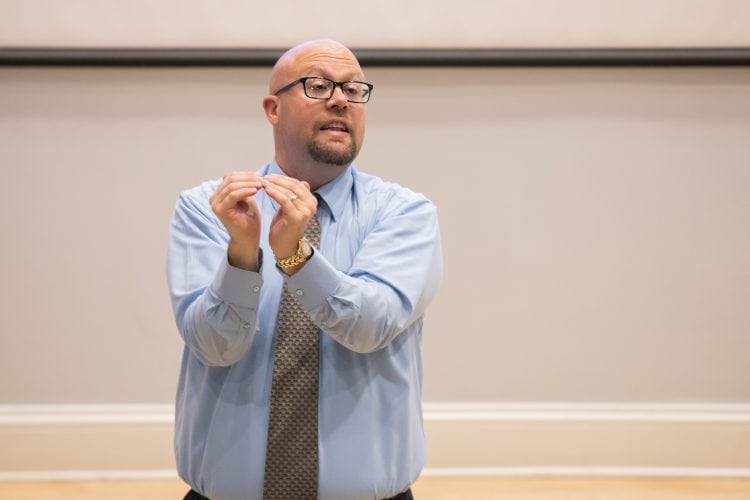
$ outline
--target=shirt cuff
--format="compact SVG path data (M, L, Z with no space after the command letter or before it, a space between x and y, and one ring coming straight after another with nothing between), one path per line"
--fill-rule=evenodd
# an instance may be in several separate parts
M300 303L305 312L310 313L319 306L330 296L334 293L340 282L340 273L316 249L310 259L296 272L291 276L284 275L289 291Z
M245 307L250 308L257 308L259 303L260 293L263 284L263 280L260 273L246 270L231 266L228 262L228 257L224 257L215 275L211 285L212 292L223 301ZM262 267L262 252L259 261Z

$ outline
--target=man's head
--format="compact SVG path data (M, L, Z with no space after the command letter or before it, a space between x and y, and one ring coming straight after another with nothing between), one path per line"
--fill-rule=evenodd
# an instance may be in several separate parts
M326 173L330 175L340 171L354 160L360 149L364 138L365 122L365 104L349 101L367 99L370 88L360 84L334 85L331 98L314 98L328 95L315 83L330 84L324 81L298 81L308 77L317 77L336 82L364 82L364 74L356 58L348 48L333 40L315 40L294 47L281 56L274 67L269 86L269 95L262 101L267 118L273 127L277 162L288 174L301 178L311 175L317 177Z

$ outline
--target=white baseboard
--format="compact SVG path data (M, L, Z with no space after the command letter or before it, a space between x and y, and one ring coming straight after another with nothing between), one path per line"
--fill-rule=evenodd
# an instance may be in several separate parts
M750 405L693 405L540 403L424 403L428 453L425 475L685 476L712 477L750 477ZM0 405L0 479L62 479L175 477L172 444L173 415L171 405Z

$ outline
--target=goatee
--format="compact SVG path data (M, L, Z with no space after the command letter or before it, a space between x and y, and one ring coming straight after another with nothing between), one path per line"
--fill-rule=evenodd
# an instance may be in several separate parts
M317 143L315 139L311 139L307 145L308 152L312 159L318 162L331 165L342 166L346 166L353 162L357 154L357 147L356 142L352 139L349 143L347 148L342 151L333 149L321 144Z

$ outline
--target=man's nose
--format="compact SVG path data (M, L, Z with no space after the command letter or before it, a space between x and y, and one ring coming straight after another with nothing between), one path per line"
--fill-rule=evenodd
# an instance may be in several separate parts
M328 100L328 104L344 107L348 105L348 101L344 92L341 84L335 84L333 92L331 96Z

